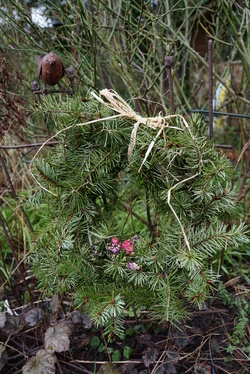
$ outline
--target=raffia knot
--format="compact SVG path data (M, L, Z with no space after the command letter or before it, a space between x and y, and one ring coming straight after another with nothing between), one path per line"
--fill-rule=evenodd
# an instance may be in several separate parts
M100 91L100 96L97 96L93 91L92 94L97 100L110 109L118 113L121 117L125 117L135 121L133 129L131 133L130 143L128 149L128 156L130 160L132 153L135 146L137 131L141 123L142 124L154 129L160 128L160 133L165 125L165 119L161 113L155 117L143 117L135 112L127 102L113 90L104 89ZM142 167L148 155L152 148L150 145L148 151L145 156L145 157L141 166ZM101 97L102 95L106 100L105 102ZM155 139L152 145L153 146Z

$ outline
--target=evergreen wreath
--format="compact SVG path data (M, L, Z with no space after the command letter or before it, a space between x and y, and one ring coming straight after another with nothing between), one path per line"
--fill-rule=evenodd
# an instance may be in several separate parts
M55 112L55 136L60 144L45 157L38 157L45 143L36 154L31 166L33 174L38 183L38 188L28 201L37 205L47 201L49 209L48 217L35 239L29 257L32 270L38 281L38 287L50 294L72 293L76 307L83 307L97 327L104 327L105 334L123 335L124 320L132 310L149 314L153 319L175 323L185 318L191 308L204 308L208 299L213 295L220 276L218 263L224 253L249 241L246 227L242 224L233 224L231 218L234 208L234 192L231 187L232 168L229 160L217 152L212 142L206 138L207 127L203 116L195 115L185 118L179 114L144 118L135 113L129 105L113 91L103 90L99 96L95 94L83 101L80 96L58 101L48 97L39 109L45 112Z

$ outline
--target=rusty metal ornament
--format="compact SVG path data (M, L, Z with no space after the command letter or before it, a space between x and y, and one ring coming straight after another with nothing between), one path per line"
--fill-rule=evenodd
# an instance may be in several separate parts
M53 52L51 52L46 55L44 55L36 56L36 60L38 64L38 78L42 77L44 83L49 85L52 86L59 83L59 82L64 75L64 67L62 62L59 56L58 56Z

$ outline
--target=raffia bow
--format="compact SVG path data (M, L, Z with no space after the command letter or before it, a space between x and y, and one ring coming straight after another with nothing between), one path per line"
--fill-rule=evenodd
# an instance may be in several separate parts
M131 133L130 143L128 149L128 158L130 159L134 148L136 143L137 130L141 124L145 125L155 130L159 129L158 133L150 144L144 158L139 170L139 173L154 145L156 140L161 133L164 128L167 127L174 128L178 130L183 130L178 127L170 126L166 123L166 119L173 117L180 116L178 115L174 115L163 117L161 113L155 117L143 117L135 112L126 101L113 90L103 89L100 93L100 97L93 92L91 93L97 100L110 109L119 114L118 116L125 117L135 121L133 129ZM106 100L105 102L101 97L102 95Z

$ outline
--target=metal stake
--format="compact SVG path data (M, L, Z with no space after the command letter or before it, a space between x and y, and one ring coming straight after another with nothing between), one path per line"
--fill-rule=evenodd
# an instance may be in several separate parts
M213 41L210 39L208 42L208 50L209 70L209 135L210 139L213 139L214 134L213 133Z

